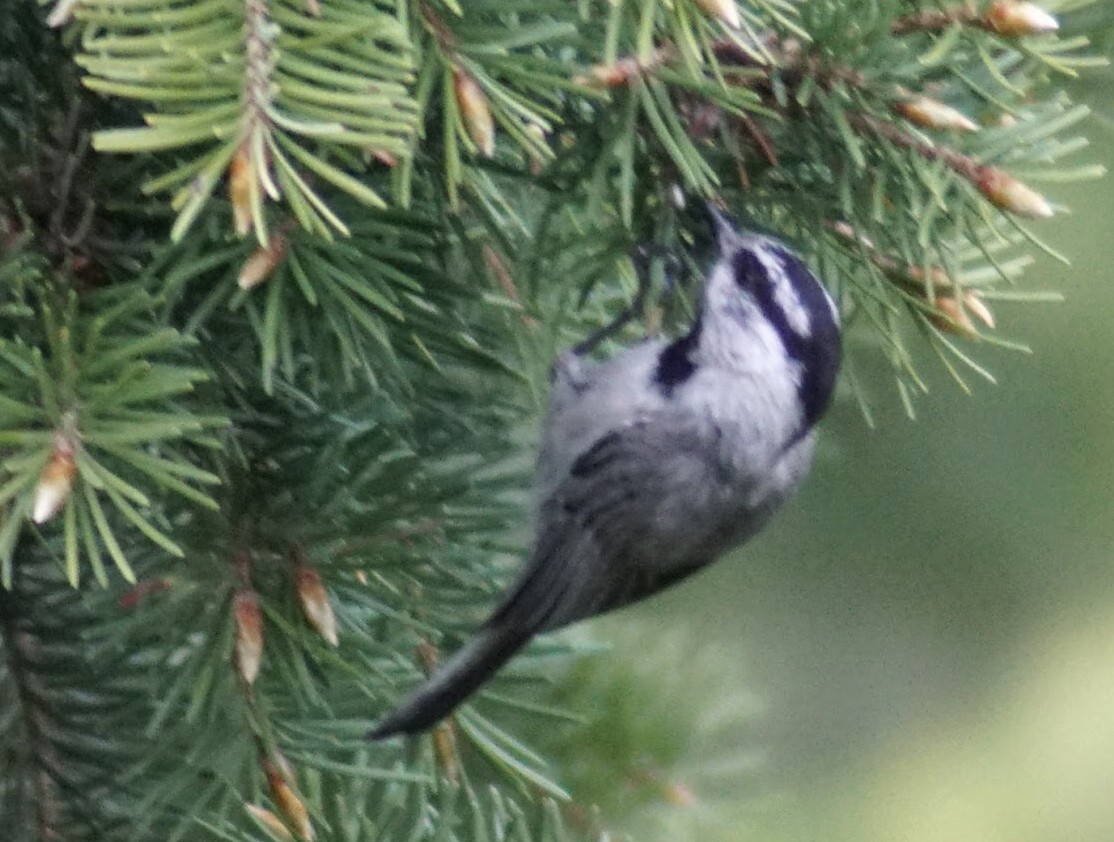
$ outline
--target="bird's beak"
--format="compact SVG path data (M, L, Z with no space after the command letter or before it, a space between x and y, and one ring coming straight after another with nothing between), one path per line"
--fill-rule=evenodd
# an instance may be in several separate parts
M712 221L715 231L716 241L721 255L725 255L733 251L739 242L740 238L737 226L733 219L723 210L711 200L705 201L705 207Z

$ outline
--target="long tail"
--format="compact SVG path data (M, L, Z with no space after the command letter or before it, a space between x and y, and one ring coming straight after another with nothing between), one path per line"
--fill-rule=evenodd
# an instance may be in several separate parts
M481 627L479 632L447 661L422 685L394 711L371 730L366 737L377 740L401 733L412 734L429 728L447 715L470 695L527 642L530 636L500 624Z

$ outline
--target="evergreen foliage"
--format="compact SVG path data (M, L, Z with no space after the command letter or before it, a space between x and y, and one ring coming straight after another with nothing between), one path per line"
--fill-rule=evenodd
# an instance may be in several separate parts
M0 809L5 839L571 840L606 837L605 822L568 798L532 735L590 714L545 704L547 678L584 648L554 639L538 642L470 705L426 738L380 745L363 742L367 727L482 619L526 543L530 452L550 359L632 302L641 271L653 282L639 334L686 319L707 248L698 203L715 195L745 220L794 242L830 284L855 345L846 384L867 412L872 388L855 375L854 358L880 353L911 412L925 357L936 357L963 384L980 346L1022 347L995 334L991 304L1047 297L1012 286L1034 248L1051 252L1032 221L1055 213L1058 183L1095 176L1064 81L1103 60L1087 41L1114 28L1110 4L1073 0L1050 4L1066 27L1056 34L1035 6L1010 0L612 0L55 0L8 0L0 20L0 673Z

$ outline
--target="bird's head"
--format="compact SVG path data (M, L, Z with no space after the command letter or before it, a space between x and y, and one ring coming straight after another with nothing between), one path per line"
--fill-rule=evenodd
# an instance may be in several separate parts
M810 426L820 418L830 402L841 358L840 323L838 309L822 283L801 258L782 242L770 236L740 232L730 219L716 209L710 208L716 230L719 255L708 273L702 319L721 315L739 321L743 330L753 326L755 318L768 323L790 362L796 364L799 375L798 389L806 422Z

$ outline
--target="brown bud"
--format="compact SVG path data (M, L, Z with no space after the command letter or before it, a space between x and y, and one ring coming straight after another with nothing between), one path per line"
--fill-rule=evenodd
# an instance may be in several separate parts
M288 780L293 780L295 776L293 767L283 753L276 748L273 754L273 759L277 764L279 770L284 777Z
M55 515L65 504L72 490L76 474L73 443L60 433L55 435L53 451L46 465L40 474L35 490L32 511L32 520L37 524L42 524Z
M930 267L927 273L922 266L906 266L904 272L910 280L914 281L919 285L923 286L926 280L937 288L954 286L952 280L945 270L940 267Z
M315 838L315 833L305 804L288 782L282 771L272 764L265 764L265 772L273 799L288 824L303 842L312 842Z
M459 766L457 758L456 737L454 719L451 717L435 725L431 733L435 754L438 764L446 778L455 784L459 779Z
M1053 210L1044 197L1007 173L992 167L982 167L978 173L976 186L991 202L1000 208L1022 216L1038 219L1045 219L1053 216Z
M246 141L237 148L228 169L229 195L233 210L235 229L239 236L245 236L252 228L251 192L252 166L248 145Z
M591 67L587 73L575 77L573 81L578 84L599 86L612 88L628 84L633 79L637 77L643 72L643 68L637 59L628 56L619 59L613 64L598 64Z
M80 0L57 0L46 20L47 25L54 28L62 27L71 21L73 17L73 13Z
M963 299L966 309L983 323L988 329L995 329L996 323L992 312L979 295L973 291L965 292Z
M338 645L337 626L331 603L327 592L317 571L307 564L298 564L294 571L295 586L304 615L309 624L328 642L334 647Z
M254 804L245 803L245 809L257 823L264 830L277 842L293 842L294 836L278 816L269 810Z
M978 332L971 318L972 314L987 327L992 329L996 326L993 314L979 295L971 290L963 294L961 305L954 296L938 296L934 301L935 312L930 318L933 324L940 330L970 339L977 338Z
M435 756L439 766L447 779L455 783L459 778L459 766L457 758L456 737L454 719L449 717L436 725L431 732ZM435 672L439 659L438 649L428 641L422 640L416 648L416 654L426 673L431 674Z
M285 237L278 233L271 235L269 246L257 248L248 258L243 266L238 277L238 284L242 290L250 290L269 278L282 259L285 254L287 242Z
M542 145L546 145L546 131L540 124L533 122L527 122L526 127L527 133L536 139ZM529 165L532 175L538 175L544 167L544 160L535 153L531 153Z
M977 335L974 326L965 310L959 304L955 298L947 296L938 296L934 303L935 312L929 317L932 323L941 331L969 338L973 338Z
M851 241L859 243L867 249L874 250L876 247L873 241L868 237L859 233L850 223L841 220L826 223L827 227L844 238Z
M1054 32L1060 28L1056 18L1036 4L1019 0L996 0L986 12L983 19L986 27L1003 36L1016 37Z
M399 161L398 156L388 150L375 148L368 151L372 158L389 168L393 168L398 165Z
M736 29L740 28L740 18L736 0L695 0L696 5L706 14L711 17L719 20L731 28Z
M928 97L918 96L895 105L897 112L916 125L931 129L973 132L978 130L978 124L956 109Z
M236 639L235 643L237 667L242 678L248 685L252 685L258 675L263 648L263 617L256 592L246 589L240 589L233 598L233 608L236 625Z
M120 596L117 600L117 605L124 610L129 610L134 608L153 594L166 590L172 585L170 578L159 578L141 581Z
M494 154L495 127L487 98L479 84L460 67L453 69L454 92L466 131L481 153L489 158Z

